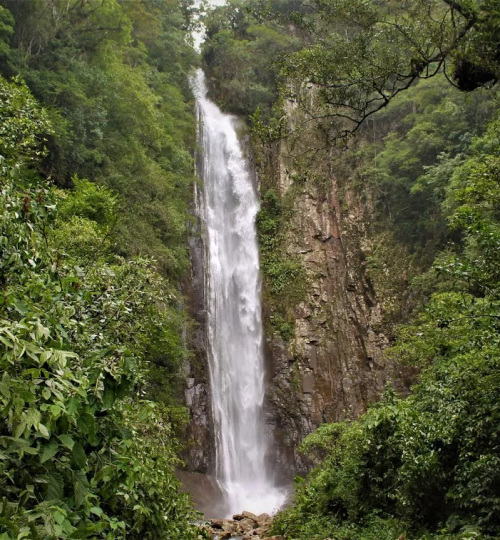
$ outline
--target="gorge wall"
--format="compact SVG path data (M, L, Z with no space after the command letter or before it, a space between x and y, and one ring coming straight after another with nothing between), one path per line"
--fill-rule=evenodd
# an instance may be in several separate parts
M194 472L208 473L212 471L215 461L211 413L208 362L207 329L207 317L205 293L206 289L205 272L205 230L200 218L196 216L196 207L200 201L199 186L195 186L193 204L191 210L194 219L189 242L191 261L191 275L184 285L184 289L188 303L188 310L193 322L186 337L190 345L191 354L186 366L186 386L184 394L185 404L189 412L190 420L184 437L186 449L183 454L187 469Z
M266 308L269 369L268 394L268 422L272 427L276 444L276 459L281 470L289 474L308 472L311 462L297 450L301 440L323 423L352 419L365 411L368 404L379 400L386 384L391 381L399 392L406 393L412 379L412 373L390 363L384 357L383 352L388 343L382 305L367 274L365 253L370 250L370 237L367 227L372 212L370 200L360 200L355 191L349 187L352 171L347 168L335 170L333 151L324 153L311 160L296 160L304 149L303 145L284 140L273 146L261 147L256 159L261 192L270 189L276 191L280 200L288 201L282 257L302 261L306 276L305 292L301 301L292 307L288 317L294 321L293 335L286 340L273 327L273 300L268 300Z

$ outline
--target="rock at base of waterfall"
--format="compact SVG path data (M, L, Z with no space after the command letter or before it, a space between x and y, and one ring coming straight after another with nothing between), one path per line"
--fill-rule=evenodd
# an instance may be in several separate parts
M257 526L257 522L252 519L244 517L243 519L238 521L238 527L241 533L244 533L253 529Z
M256 523L260 527L269 526L272 520L271 516L266 513L261 514L257 516L256 514L246 511L245 511L240 514L233 515L233 521L241 521L245 519L249 519Z
M272 519L270 515L266 513L264 513L257 516L257 524L261 527L269 527L272 521Z
M247 511L243 511L242 514L243 517L251 520L257 523L258 521L257 515Z
M235 514L232 519L210 519L210 525L205 527L205 531L209 534L211 538L219 540L225 540L236 536L245 540L262 540L267 539L266 533L268 532L271 525L272 519L270 515L265 513L258 516L250 512L245 511L240 514ZM275 536L275 540L284 540L283 537Z
M213 519L211 520L210 521L210 526L215 529L224 529L224 525L226 524L226 520L220 519Z

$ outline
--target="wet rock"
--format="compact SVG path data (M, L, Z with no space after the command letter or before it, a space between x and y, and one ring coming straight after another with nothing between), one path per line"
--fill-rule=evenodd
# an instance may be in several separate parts
M257 524L261 527L267 526L268 527L271 523L272 519L270 515L266 513L260 514L262 515L257 516Z
M303 376L302 383L302 387L303 393L311 394L313 392L315 383L315 378L313 373L307 373Z
M184 434L183 440L185 448L182 457L189 472L208 473L214 461L214 439L211 424L211 412L207 355L205 294L204 251L201 220L197 219L193 221L189 242L192 266L191 267L190 279L183 279L182 290L187 302L186 306L190 315L197 323L189 327L186 339L193 353L192 360L185 365L186 383L184 394L185 403L190 413L190 423ZM196 507L206 515L205 508ZM208 506L213 506L214 497Z
M258 521L258 516L250 512L244 511L242 513L243 518L244 517L250 519L257 523Z
M237 526L238 530L241 534L243 534L255 528L257 524L258 523L254 520L246 517L237 522Z
M239 514L235 514L232 519L210 519L210 525L203 528L213 540L225 540L231 538L238 538L241 540L264 540L268 532L272 522L272 518L269 514L265 513L259 515L246 511Z

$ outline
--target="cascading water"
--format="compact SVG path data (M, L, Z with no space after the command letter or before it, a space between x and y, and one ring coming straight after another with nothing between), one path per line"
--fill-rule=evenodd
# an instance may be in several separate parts
M197 202L199 216L204 223L206 251L205 267L209 365L216 450L216 477L225 495L222 513L227 516L245 510L256 513L271 512L282 504L284 496L275 486L265 464L268 445L263 416L264 381L263 338L261 315L261 284L255 222L259 207L257 194L247 168L235 128L235 118L221 112L218 107L207 99L203 72L199 70L193 84L198 110L198 139L201 155L198 173L203 182L203 194Z

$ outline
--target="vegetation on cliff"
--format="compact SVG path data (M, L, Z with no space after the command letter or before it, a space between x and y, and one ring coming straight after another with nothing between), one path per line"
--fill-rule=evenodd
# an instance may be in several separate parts
M301 50L285 59L283 67L283 76L301 86L306 83L314 86L324 106L320 112L305 95L293 88L289 94L308 117L321 121L324 133L334 141L343 143L363 125L366 119L384 108L397 96L412 86L416 81L432 78L443 72L449 83L466 92L495 84L500 76L500 60L498 19L500 15L498 3L494 0L440 0L400 2L393 0L370 2L363 0L331 0L326 2L313 0L296 13L293 21L300 27L305 29L313 37Z
M438 284L438 289L411 323L398 328L396 341L387 353L394 358L421 367L420 381L409 398L400 400L391 390L358 421L324 426L304 441L303 450L308 453L317 453L325 459L312 474L308 483L299 487L294 507L280 514L273 529L289 538L399 538L477 538L498 537L500 526L498 515L499 379L500 314L498 265L500 254L500 231L498 210L500 142L500 123L495 119L484 136L474 139L470 155L451 170L444 207L448 225L461 239L455 248L440 253L430 272Z
M223 109L234 113L251 116L258 107L264 114L269 115L278 97L279 89L279 66L276 62L280 57L284 57L299 49L301 44L300 36L290 31L278 20L271 16L268 7L258 0L230 0L227 4L210 11L204 19L206 27L206 40L203 46L204 67L210 89ZM272 5L272 13L280 12L289 13L294 5L286 1L279 0Z

